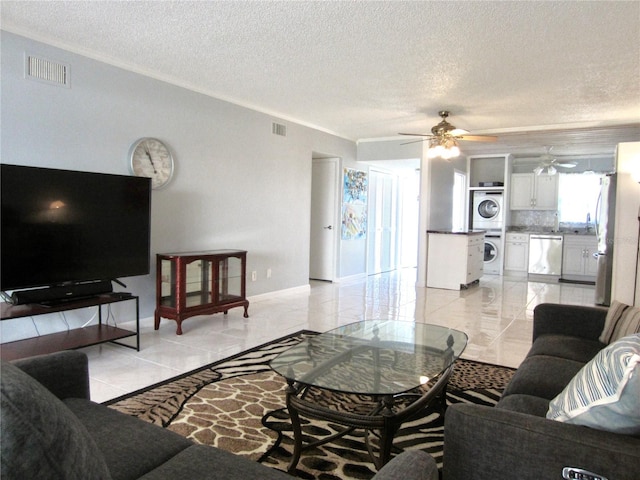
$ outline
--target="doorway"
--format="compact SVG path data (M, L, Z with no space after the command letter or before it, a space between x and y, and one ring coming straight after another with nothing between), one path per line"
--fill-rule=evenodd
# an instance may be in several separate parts
M309 278L315 280L334 281L336 276L337 241L340 224L337 220L338 204L338 187L340 183L339 172L340 158L335 158L312 159L311 213L310 218L310 245Z
M419 199L420 179L419 160L413 161L385 161L383 169L377 169L371 161L369 191L369 230L367 252L367 273L371 275L403 268L417 267L419 228ZM376 161L376 166L384 163Z

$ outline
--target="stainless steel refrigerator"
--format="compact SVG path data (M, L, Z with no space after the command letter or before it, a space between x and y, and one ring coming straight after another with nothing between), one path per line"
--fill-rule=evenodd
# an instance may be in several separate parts
M608 174L601 179L601 188L596 207L596 213L595 217L598 246L597 257L597 272L595 294L595 304L609 306L611 302L611 293L614 239L616 191L616 174Z

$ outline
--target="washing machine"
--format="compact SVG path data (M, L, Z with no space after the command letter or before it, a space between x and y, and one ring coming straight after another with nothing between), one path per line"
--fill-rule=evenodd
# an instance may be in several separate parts
M504 244L500 235L485 234L484 247L484 274L495 274L500 275L502 272L502 261Z
M473 208L472 225L474 229L495 230L501 230L503 225L504 212L503 199L503 192L497 191L475 191L473 197Z

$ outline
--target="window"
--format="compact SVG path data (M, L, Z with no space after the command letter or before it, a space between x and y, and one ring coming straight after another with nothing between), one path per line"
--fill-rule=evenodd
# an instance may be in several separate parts
M600 189L600 181L603 175L599 174L561 174L559 176L558 206L559 210L559 221L565 223L586 223L588 217L590 222L594 222L596 206Z

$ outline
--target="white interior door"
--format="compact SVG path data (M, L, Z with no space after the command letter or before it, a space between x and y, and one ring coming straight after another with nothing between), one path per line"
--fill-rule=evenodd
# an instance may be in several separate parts
M313 159L312 170L310 245L310 254L309 275L310 279L330 281L335 280L336 262L336 252L337 236L341 228L337 220L338 209L337 211L338 199L337 194L340 183L339 174L339 158L330 158L328 159Z
M396 234L397 216L396 183L395 177L388 173L370 169L369 194L370 207L369 217L368 274L375 274L396 269Z

